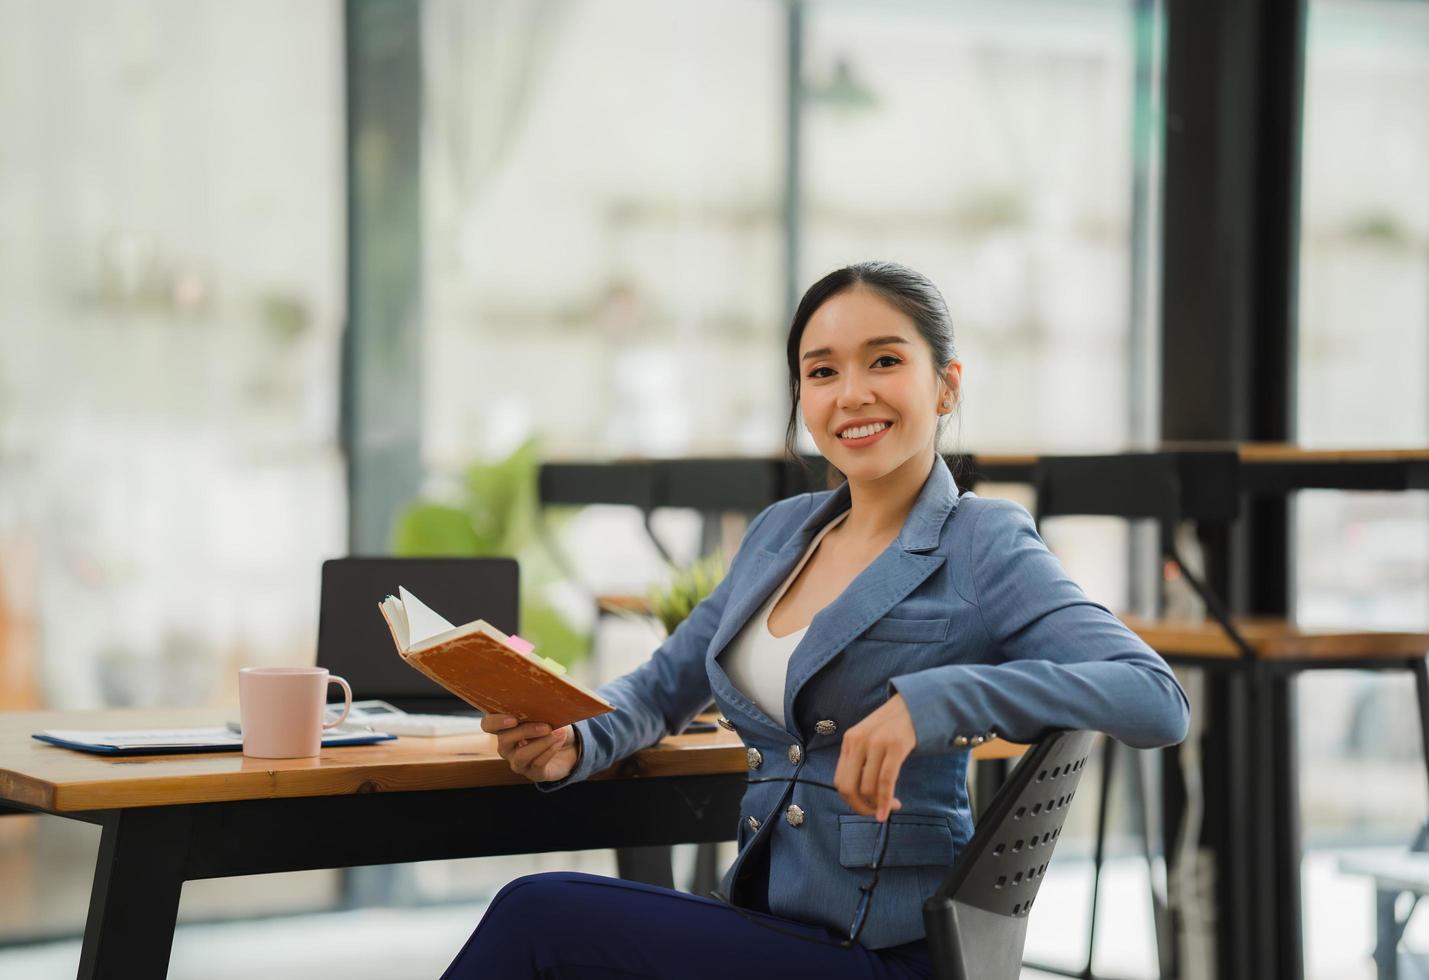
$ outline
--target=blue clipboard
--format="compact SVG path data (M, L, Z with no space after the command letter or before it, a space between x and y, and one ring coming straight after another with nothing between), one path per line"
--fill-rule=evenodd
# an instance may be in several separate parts
M124 745L99 740L87 741L34 732L32 738L50 744L88 753L110 756L161 755L242 751L242 737L231 735L224 739L215 738L211 743L149 744ZM395 735L373 732L357 733L338 733L322 736L321 748L355 745L366 745L397 739Z

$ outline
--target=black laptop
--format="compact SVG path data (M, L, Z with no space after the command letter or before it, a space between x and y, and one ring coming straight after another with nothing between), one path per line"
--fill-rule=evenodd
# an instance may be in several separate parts
M475 709L402 661L378 605L387 595L396 595L400 585L457 627L480 617L506 633L519 633L519 566L514 558L429 558L351 557L327 560L322 565L317 665L350 682L354 701L383 700L409 713L478 714ZM334 686L329 691L337 694L340 702L342 693Z

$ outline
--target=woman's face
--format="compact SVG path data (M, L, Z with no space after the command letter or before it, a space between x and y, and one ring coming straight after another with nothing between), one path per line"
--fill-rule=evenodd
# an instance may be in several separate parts
M940 379L934 368L931 349L911 319L873 291L855 287L826 300L809 319L799 344L800 392L799 401L804 419L819 451L851 480L872 481L888 474L901 465L933 450L938 418L955 406L961 365L951 361Z

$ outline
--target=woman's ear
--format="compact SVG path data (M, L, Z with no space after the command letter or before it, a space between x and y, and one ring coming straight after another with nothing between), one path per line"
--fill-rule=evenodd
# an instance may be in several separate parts
M948 362L942 374L943 388L943 396L939 403L939 410L945 412L954 410L963 401L963 366L962 361L953 360Z

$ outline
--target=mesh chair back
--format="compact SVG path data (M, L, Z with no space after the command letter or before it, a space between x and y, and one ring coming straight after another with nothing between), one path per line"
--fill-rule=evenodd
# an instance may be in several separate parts
M1014 980L1020 975L1027 916L1033 905L1088 758L1093 738L1092 732L1077 731L1052 734L1026 753L979 821L973 837L946 874L938 891L925 902L924 913L930 951L938 980Z

